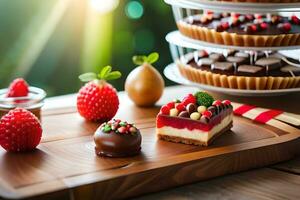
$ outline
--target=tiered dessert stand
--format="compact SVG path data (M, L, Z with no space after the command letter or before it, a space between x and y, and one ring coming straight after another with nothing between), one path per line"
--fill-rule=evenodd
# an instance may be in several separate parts
M264 52L267 54L271 54L275 52L298 61L300 57L300 45L298 44L280 46L236 45L219 44L192 38L184 35L179 31L174 31L167 34L166 39L169 42L171 54L174 62L166 67L163 74L169 79L177 83L187 85L195 86L205 90L234 95L249 96L264 96L281 95L291 93L300 92L299 83L296 87L286 88L264 89L220 87L201 83L189 80L182 76L176 63L180 60L185 59L187 55L199 50L205 50L210 52L223 53L229 50L244 51L254 54L257 52ZM176 23L177 22L210 11L220 13L225 13L254 14L258 13L265 16L278 15L288 17L297 14L300 10L300 3L252 3L242 2L220 1L198 0L165 0L166 3L171 5ZM290 63L299 68L299 62L296 63Z

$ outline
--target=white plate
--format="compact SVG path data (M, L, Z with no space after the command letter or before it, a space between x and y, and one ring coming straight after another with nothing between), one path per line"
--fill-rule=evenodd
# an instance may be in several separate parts
M197 49L199 50L207 48L214 49L228 49L254 51L270 51L287 50L291 50L300 49L300 45L290 46L269 47L251 47L239 46L223 45L212 43L202 41L190 38L183 35L178 31L173 31L169 33L168 33L165 38L171 44L175 44L175 45L187 48Z
M206 9L223 12L228 12L249 13L267 13L290 12L299 12L300 10L300 3L256 3L234 2L230 2L211 0L165 0L166 3L175 6L183 8L192 9L197 9L201 10Z
M182 77L175 63L172 63L167 66L164 70L164 74L168 79L177 83L185 85L198 87L204 90L220 93L222 93L237 96L275 96L284 95L292 93L300 93L300 88L283 89L271 90L252 90L234 89L218 87L202 84L192 82Z

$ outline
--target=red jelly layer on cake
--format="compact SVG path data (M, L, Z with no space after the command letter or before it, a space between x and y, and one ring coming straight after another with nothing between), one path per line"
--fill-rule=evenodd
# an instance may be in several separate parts
M211 130L214 126L220 123L227 116L231 113L232 113L232 109L228 108L228 109L223 110L217 115L216 115L210 119L208 123L203 123L198 120L193 120L189 118L178 117L174 117L167 115L162 114L158 114L156 121L157 128L161 128L165 126L168 126L179 129L183 129L185 128L189 130L193 130L196 129L207 132Z

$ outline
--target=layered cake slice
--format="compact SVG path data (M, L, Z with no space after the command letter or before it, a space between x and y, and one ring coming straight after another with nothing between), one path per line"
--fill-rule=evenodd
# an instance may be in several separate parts
M189 94L181 101L177 100L169 103L161 107L161 109L156 119L156 130L158 138L161 139L173 142L206 146L207 146L217 137L231 129L233 116L233 109L230 101L226 100L222 101L218 100L214 101L213 97L204 92L198 92L194 94Z

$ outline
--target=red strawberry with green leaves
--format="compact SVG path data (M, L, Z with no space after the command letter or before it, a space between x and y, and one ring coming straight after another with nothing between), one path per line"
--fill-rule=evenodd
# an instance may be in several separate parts
M40 142L42 134L42 128L40 123L36 116L30 112L25 109L21 108L15 108L1 118L0 123L0 144L6 151L17 152L29 151L35 149Z
M29 91L28 85L26 81L25 80L21 78L17 78L12 82L11 83L8 89L7 93L7 97L24 97L28 95Z
M80 115L86 119L92 121L97 121L102 122L111 120L115 115L118 109L119 105L119 101L116 89L106 81L117 79L121 77L121 73L118 71L112 71L112 68L109 66L105 66L99 74L93 73L86 73L79 76L79 79L84 82L88 82L79 90L77 97L77 109Z

